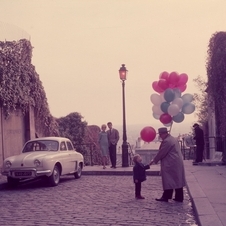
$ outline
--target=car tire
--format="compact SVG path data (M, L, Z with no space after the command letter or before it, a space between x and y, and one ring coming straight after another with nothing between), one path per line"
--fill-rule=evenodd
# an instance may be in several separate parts
M16 187L19 183L19 179L16 179L11 177L7 177L7 182L10 187Z
M55 165L51 176L48 178L48 183L49 181L50 186L57 186L59 184L60 178L60 171L58 166L56 165Z
M74 173L74 177L77 179L79 179L81 177L82 173L82 167L81 162L78 167L77 172Z

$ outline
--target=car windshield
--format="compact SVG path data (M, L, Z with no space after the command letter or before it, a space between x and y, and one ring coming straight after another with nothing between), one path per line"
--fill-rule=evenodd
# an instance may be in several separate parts
M49 140L40 140L36 141L31 141L26 144L22 152L25 153L25 152L42 151L57 151L59 146L59 143L57 141Z

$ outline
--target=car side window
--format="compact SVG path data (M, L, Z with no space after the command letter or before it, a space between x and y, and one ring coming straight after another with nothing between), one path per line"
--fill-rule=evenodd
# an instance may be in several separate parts
M63 151L67 150L66 145L66 143L65 142L61 142L60 146L60 150Z
M74 149L71 143L72 142L67 141L68 150L74 151Z

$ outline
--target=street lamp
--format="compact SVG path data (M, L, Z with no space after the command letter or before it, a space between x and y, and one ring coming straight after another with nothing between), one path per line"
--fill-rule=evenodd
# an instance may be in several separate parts
M127 167L129 166L128 161L128 146L127 142L126 127L125 107L125 83L127 72L127 68L126 70L125 64L122 64L122 65L119 70L119 74L120 78L122 81L122 93L123 111L123 135L122 152L122 167Z

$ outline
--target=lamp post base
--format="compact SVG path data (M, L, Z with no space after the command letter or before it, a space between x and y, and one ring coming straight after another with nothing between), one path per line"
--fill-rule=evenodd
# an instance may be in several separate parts
M129 167L128 158L128 144L127 143L123 143L122 146L122 167Z

